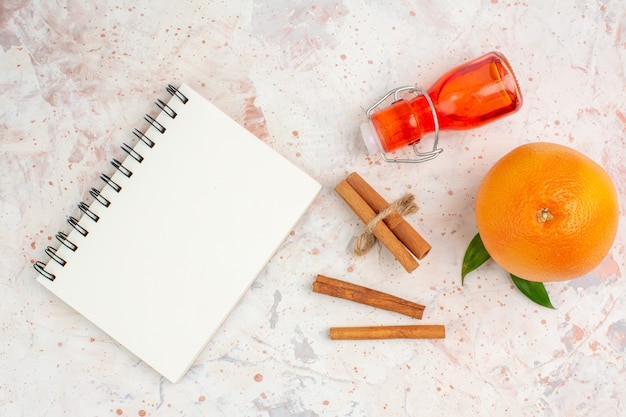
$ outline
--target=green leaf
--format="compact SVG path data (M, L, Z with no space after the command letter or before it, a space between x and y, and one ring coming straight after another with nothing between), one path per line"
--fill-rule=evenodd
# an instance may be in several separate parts
M544 307L555 309L551 302L548 294L543 283L539 282L529 281L518 277L512 274L509 274L515 285L519 290L531 300L536 303Z
M465 253L462 265L461 277L463 286L465 276L476 269L489 259L490 256L485 247L479 234L477 233L468 246Z

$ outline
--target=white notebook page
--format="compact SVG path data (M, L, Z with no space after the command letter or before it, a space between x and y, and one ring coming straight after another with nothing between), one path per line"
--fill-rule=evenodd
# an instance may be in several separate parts
M108 208L95 201L90 207L100 218L97 223L84 215L79 222L89 233L85 238L73 229L68 239L79 247L74 253L61 244L57 254L68 262L63 268L53 260L48 261L46 271L57 276L53 281L41 276L38 281L169 380L175 382L180 379L316 196L320 185L184 84L179 91L189 99L186 104L173 95L167 104L178 114L174 119L162 112L156 119L167 129L163 135L152 126L145 132L156 144L152 149L139 141L134 149L145 158L141 164L128 155L123 164L134 174L129 178L118 172L111 178L123 188L119 193L94 178L94 183L112 203Z

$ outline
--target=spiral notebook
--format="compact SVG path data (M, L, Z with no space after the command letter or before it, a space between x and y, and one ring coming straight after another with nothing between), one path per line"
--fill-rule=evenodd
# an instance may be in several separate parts
M157 102L158 117L145 116L149 124L146 131L135 130L133 144L122 144L124 158L112 160L111 174L101 174L98 186L91 189L92 202L78 204L77 215L68 217L68 230L57 233L57 245L46 248L47 260L35 262L39 282L151 367L172 382L179 381L298 221L321 189L318 183L231 119L187 85L176 88L168 85L169 100Z

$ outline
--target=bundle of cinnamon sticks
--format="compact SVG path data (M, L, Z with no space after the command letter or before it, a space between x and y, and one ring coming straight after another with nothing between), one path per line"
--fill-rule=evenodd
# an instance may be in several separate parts
M377 192L357 173L353 172L347 178L336 185L335 190L361 220L371 229L371 233L388 249L401 264L407 272L411 272L419 266L417 260L421 260L431 249L430 244L395 210L387 210L391 205ZM377 214L385 213L384 218L377 218Z

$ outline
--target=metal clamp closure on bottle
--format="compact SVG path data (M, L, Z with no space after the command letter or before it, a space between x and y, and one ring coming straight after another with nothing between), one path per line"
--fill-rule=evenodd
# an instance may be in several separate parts
M432 150L428 152L419 152L417 145L417 141L412 145L416 158L414 159L407 159L391 158L386 155L385 152L381 152L381 157L385 162L400 163L419 163L429 161L436 158L444 150L438 146L439 134L439 123L438 118L434 104L427 91L419 87L413 86L400 87L390 91L380 99L366 111L367 120L371 122L371 114L384 102L393 95L393 102L397 101L401 99L401 95L405 93L414 93L416 96L423 95L428 103L430 107L434 123L434 141Z

